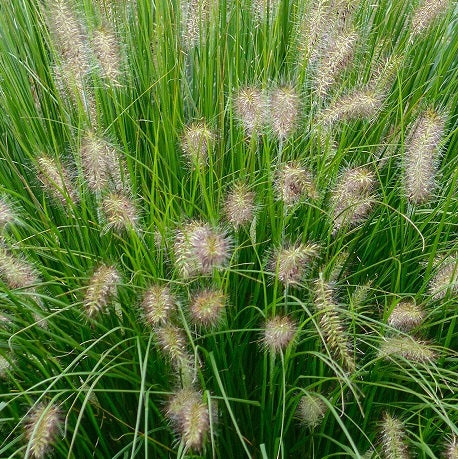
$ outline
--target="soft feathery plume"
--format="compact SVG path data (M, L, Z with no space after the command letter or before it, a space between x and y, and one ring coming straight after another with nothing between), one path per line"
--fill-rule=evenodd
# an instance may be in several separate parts
M261 342L263 347L267 350L271 351L274 353L279 353L286 349L293 340L298 330L296 323L286 316L277 315L266 321L262 334L262 338Z
M102 207L107 223L106 229L108 230L112 229L118 232L121 232L127 229L136 229L139 217L136 207L132 199L120 193L110 193L103 198Z
M38 272L34 266L27 262L10 254L5 248L0 246L0 276L10 289L23 288L27 288L29 289L40 282Z
M317 199L317 193L313 177L311 173L296 160L280 165L276 173L274 185L278 198L288 206L295 205L303 199L309 197L313 199Z
M196 325L207 328L216 326L221 323L227 302L227 298L223 291L218 289L205 289L193 295L190 304L190 312L192 320Z
M369 296L372 284L372 281L369 281L362 285L358 285L355 289L350 298L350 303L354 311L356 311L361 309L367 300L368 296Z
M263 91L256 87L248 86L237 91L234 97L233 101L235 117L237 118L244 128L247 133L250 137L261 132L267 123L268 119L268 101L267 97Z
M392 311L388 319L388 325L402 331L407 332L419 326L422 322L425 316L423 309L412 301L403 301L398 304L395 307Z
M445 458L448 459L458 459L458 436L453 436L452 440L449 443L446 448L445 454Z
M210 428L210 415L207 407L202 401L202 395L198 392L192 389L182 389L173 395L168 404L166 413L177 433L180 435L186 449L187 450L193 449L201 452Z
M179 366L188 361L187 346L187 340L183 330L180 328L170 323L167 323L156 329L157 342L160 348L171 360L175 364Z
M210 19L212 4L207 0L185 0L181 2L182 24L182 44L185 50L189 50L194 47L199 45L200 41L204 42L206 38L206 28L210 23Z
M206 274L211 273L213 269L220 269L224 267L230 259L232 251L232 245L230 239L226 236L224 232L212 227L206 223L201 223L197 221L191 221L178 230L175 238L174 249L176 265L180 273L184 277L188 277L197 274Z
M348 95L341 97L335 101L321 113L319 119L325 126L329 126L339 121L348 121L358 119L366 119L373 118L378 112L382 106L383 100L383 94L375 91L372 89L364 89L355 91Z
M252 6L253 16L256 23L265 22L268 18L272 22L279 8L280 0L252 0Z
M387 413L385 413L383 417L381 428L381 436L383 455L384 459L407 459L410 457L405 440L406 435L405 435L403 422Z
M255 193L251 191L246 183L242 182L236 182L229 191L224 203L224 210L227 221L236 229L249 223L251 223L255 215L256 206L255 205Z
M0 379L6 377L7 375L12 369L11 365L10 360L1 355L0 356Z
M165 324L169 321L171 314L176 307L177 302L169 287L162 285L156 284L149 287L144 294L141 304L144 312L144 316L147 323L154 327Z
M9 226L18 221L18 219L10 203L4 198L0 197L0 231L5 230Z
M406 141L406 149L404 159L404 166L406 193L410 202L414 204L422 204L430 200L435 188L436 164L439 151L439 146L444 130L445 121L443 116L433 109L424 111L415 122L412 127Z
M432 349L431 344L425 341L421 341L413 337L407 336L396 336L394 337L385 338L382 343L379 350L379 357L389 359L394 358L405 359L412 362L425 363L429 363L433 361L437 358L437 354L434 349Z
M296 90L290 86L275 87L271 92L269 101L270 117L270 126L274 135L278 137L282 142L295 131L298 126L300 111L300 97Z
M350 352L350 344L342 321L339 314L338 307L334 299L334 289L332 285L324 280L321 272L319 278L314 282L315 296L315 307L321 313L320 326L324 339L329 349L339 357L343 365L349 372L353 372L356 367L354 358Z
M46 457L50 451L60 429L61 419L59 408L55 405L46 405L42 403L32 410L27 419L25 427L26 434L26 438L28 442L29 450L31 457L38 459Z
M196 167L200 168L205 166L207 162L208 156L214 146L216 136L204 121L200 121L198 122L194 122L187 125L181 137L181 147L192 167Z
M61 163L56 159L46 156L42 156L37 159L37 166L38 178L47 193L57 201L58 201L65 206L70 202L76 205L79 201L79 195L71 180L70 175Z
M449 291L452 296L458 295L458 256L455 254L444 259L438 268L436 274L431 280L429 286L429 291L433 299L436 300L444 298Z
M358 35L353 31L347 31L336 37L333 43L329 48L320 62L318 66L317 73L315 79L315 85L319 96L323 97L327 94L330 88L335 82L341 71L350 63L353 53L355 45L358 39Z
M100 192L109 187L113 188L119 191L128 188L123 179L127 173L123 164L115 147L104 139L97 136L94 132L90 131L86 133L81 142L80 152L84 176L87 182L88 187L94 192Z
M369 87L374 89L373 90L378 93L386 93L390 89L396 78L398 72L404 63L405 57L397 54L394 54L384 60L377 65L369 83Z
M334 233L340 228L347 225L352 226L364 220L372 208L374 201L373 190L375 186L375 177L373 172L367 167L357 167L346 170L342 173L335 186L332 192L331 200L334 217L333 219Z
M319 246L312 243L297 243L286 246L280 248L275 251L270 262L270 266L272 271L277 277L280 282L286 287L293 286L297 286L301 284L307 271L310 266L310 262L319 254Z
M109 84L113 86L120 86L120 80L122 75L121 66L121 52L118 39L114 31L107 28L101 28L93 32L92 45L96 57L99 63L102 77L106 79Z
M94 272L89 281L83 303L88 317L93 317L105 309L117 294L118 286L121 280L121 276L120 275L115 267L102 264Z
M414 10L412 18L412 36L418 35L422 33L431 26L436 19L443 13L447 10L451 2L448 0L425 0Z
M308 393L302 396L299 403L297 411L298 416L300 420L303 425L309 428L313 428L319 425L322 421L326 413L327 409L327 405L318 394L314 393Z

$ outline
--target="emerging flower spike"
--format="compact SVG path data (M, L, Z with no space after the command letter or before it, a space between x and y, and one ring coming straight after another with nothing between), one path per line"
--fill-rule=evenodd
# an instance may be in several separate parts
M255 211L255 193L250 191L247 185L241 182L236 182L229 192L225 200L224 208L227 221L236 229L251 222L253 220Z
M414 302L410 301L403 301L398 304L393 310L390 315L388 319L388 324L393 327L397 329L402 331L407 332L419 326L424 318L424 312L421 307L417 306Z
M454 256L447 257L441 264L436 274L431 281L429 287L430 294L434 300L445 298L445 297L449 291L452 296L458 295L458 259L457 255L452 255Z
M39 276L37 270L30 264L10 254L4 247L0 247L0 275L2 279L11 289L22 288L30 288L40 282Z
M193 221L186 224L182 229L178 231L175 240L174 249L177 268L183 277L188 277L197 274L206 274L211 273L213 269L220 269L224 267L230 259L231 253L231 243L228 237L223 233L218 230L213 228L208 224Z
M190 311L193 322L197 325L204 327L215 327L221 322L227 301L226 295L221 290L215 289L206 289L199 292L193 296L190 306Z
M206 39L206 29L210 23L211 5L209 0L185 0L181 3L182 9L182 42L184 49L189 50L194 47L199 45L201 42L204 43Z
M70 178L69 174L59 161L50 157L42 156L37 159L38 178L43 185L46 192L57 201L59 201L63 206L68 205L69 201L75 205L79 202L79 196Z
M121 276L120 275L114 266L108 266L103 264L93 274L89 282L84 300L84 305L88 317L92 317L104 310L116 295L118 286L121 280Z
M409 336L403 336L399 337L391 337L383 340L379 352L379 357L390 359L392 358L405 359L412 362L425 363L429 363L436 359L437 355L428 342L418 340Z
M200 393L191 389L182 389L171 398L168 405L166 414L184 443L186 450L192 449L193 450L201 451L203 447L210 428L210 418L208 408L202 401L202 397Z
M188 360L188 356L186 349L187 340L183 330L172 324L167 323L156 330L157 340L159 346L164 353L171 359L174 364L180 365Z
M147 323L154 327L165 324L169 321L171 313L176 307L177 302L169 287L156 284L148 288L144 295L142 302L142 306Z
M60 428L61 421L60 418L60 409L55 405L50 405L40 404L29 414L25 429L30 453L33 458L40 459L46 457L55 441Z
M272 318L267 320L263 331L262 342L263 346L274 353L279 353L286 349L293 340L297 331L297 326L288 316L275 316Z
M451 2L448 0L425 0L417 7L413 14L412 21L412 35L414 36L418 35L422 33L429 28L438 17L447 10Z
M274 184L278 198L284 202L287 206L296 205L302 198L309 197L313 199L317 198L317 194L312 174L297 161L292 161L287 163L280 165L279 169L276 174L275 182Z
M246 87L241 89L235 94L233 103L236 118L240 121L245 130L250 137L256 134L259 134L267 123L268 117L268 101L266 95L259 89L255 87Z
M320 425L327 411L327 407L325 403L319 395L314 393L307 393L306 395L302 396L297 409L298 416L304 426L309 428L313 428Z
M458 437L454 436L451 441L447 446L447 448L445 454L446 459L458 459Z
M214 146L215 140L216 138L214 134L209 128L205 122L194 122L188 125L187 124L181 139L181 146L183 151L190 163L192 167L196 167L200 168L205 166L207 162L208 156Z
M410 457L405 440L406 435L405 435L403 423L398 419L385 412L382 422L382 441L383 455L385 459L407 459Z
M270 106L270 124L273 134L283 141L293 133L298 126L300 107L300 98L295 89L287 86L279 87L272 90L270 97L269 108Z
M6 199L0 197L0 231L5 230L9 226L13 224L18 220L16 215L11 206Z
M405 178L406 193L410 202L414 204L422 204L431 199L435 186L436 164L438 153L438 148L443 134L445 122L443 118L437 111L430 109L423 113L414 124L411 129L406 142L406 148L404 160Z
M271 270L276 274L278 279L285 287L292 286L298 286L303 280L310 263L319 253L319 246L311 243L306 244L300 243L296 243L276 250L271 261Z
M112 229L118 232L121 232L127 229L135 229L138 221L138 215L137 210L132 200L126 196L118 193L111 193L104 197L102 204L103 211L107 222L107 229Z
M372 208L374 202L374 198L372 194L375 184L375 178L373 173L368 167L358 167L343 171L332 192L331 201L334 212L334 233L340 228L347 225L352 226L364 220Z
M94 53L99 63L102 77L106 79L109 84L113 86L120 86L120 79L122 74L121 67L121 53L118 39L113 31L106 28L100 28L93 33L92 44Z

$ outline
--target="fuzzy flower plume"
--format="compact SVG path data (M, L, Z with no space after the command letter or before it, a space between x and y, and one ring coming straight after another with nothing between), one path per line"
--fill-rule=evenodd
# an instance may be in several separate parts
M280 2L280 0L252 0L252 10L254 19L256 23L264 22L269 19L271 23L277 13Z
M297 128L300 114L300 99L299 95L293 87L285 86L274 88L270 95L269 108L270 106L270 126L274 135L281 140L284 140L292 134Z
M374 202L373 191L375 184L375 177L373 172L367 167L357 167L346 170L342 173L335 186L332 192L331 200L334 212L334 232L344 226L351 226L363 221L371 210Z
M307 196L313 199L317 198L317 193L312 175L312 174L297 161L292 161L287 163L280 165L276 175L274 184L278 198L288 206L295 205Z
M213 133L205 122L200 121L198 122L194 122L187 125L181 137L181 146L184 153L192 167L203 167L206 165L209 154L213 148L216 138L215 134Z
M179 366L188 361L187 346L187 341L183 330L175 325L168 323L156 329L157 341L160 348L170 359L173 363Z
M435 275L430 282L429 287L430 294L434 300L443 299L447 294L447 292L454 296L458 295L458 257L456 254L445 258L439 266Z
M60 417L60 411L58 407L54 405L39 404L29 415L25 426L26 436L30 449L30 453L33 458L40 459L47 457L60 429L61 420Z
M447 446L445 454L445 458L448 459L458 459L458 437L456 436L455 435Z
M236 229L249 223L253 220L256 208L255 203L255 193L249 190L248 185L242 182L236 182L230 190L225 200L224 209L227 221Z
M70 175L58 160L52 158L47 156L42 156L37 159L37 166L38 178L42 184L45 190L51 197L65 206L69 201L76 205L79 201L79 196L70 178Z
M192 450L201 451L208 435L210 428L210 415L207 406L203 403L201 394L193 389L182 389L173 395L168 404L166 414L178 435L179 435L185 446L186 450Z
M262 344L264 348L271 351L274 353L279 353L286 349L293 340L297 331L297 326L289 317L277 315L266 321L262 337Z
M298 406L297 413L299 418L303 425L309 428L313 428L319 425L322 421L327 411L327 407L325 403L319 395L314 393L307 393L306 395L302 396Z
M0 356L0 379L4 378L7 376L8 372L12 370L12 367L10 361L5 357L1 355Z
M415 204L421 204L426 202L431 199L435 186L436 165L438 154L438 149L444 130L444 119L437 111L430 109L423 113L415 122L408 136L404 160L405 178L406 193L409 201Z
M405 435L403 422L387 413L385 413L383 417L381 428L383 456L386 459L407 459L410 457L405 440L406 435Z
M98 193L110 186L117 190L122 190L124 186L123 182L124 168L117 151L113 146L104 139L99 137L93 132L89 131L83 138L81 144L80 152L84 176L91 191Z
M424 318L424 312L422 308L418 306L412 301L403 301L396 305L396 306L391 313L388 319L388 324L393 327L397 329L402 331L407 332L419 326Z
M221 290L215 289L205 289L195 294L191 300L190 309L191 317L194 323L205 328L209 328L217 326L222 320L227 300L226 295Z
M4 247L0 246L0 276L10 289L23 288L30 288L39 283L40 281L37 270L29 263L10 254Z
M404 359L412 362L425 363L429 363L436 359L437 355L428 342L418 340L415 338L408 336L397 336L384 339L379 350L379 357L390 359L393 358Z
M418 35L422 33L429 28L438 17L447 10L451 2L448 0L424 0L416 9L413 14L412 21L412 35L414 36Z
M205 42L206 36L206 29L210 23L210 20L212 4L207 0L185 0L181 3L182 9L182 43L185 50L189 50L201 43Z
M0 231L15 223L18 219L10 203L4 198L0 197Z
M101 75L111 86L120 86L120 81L122 73L121 68L121 53L118 39L112 30L105 28L100 28L94 32L92 40L92 46L100 67Z
M117 232L121 232L127 229L135 229L138 221L138 212L131 198L119 193L110 193L104 197L102 204L103 211L107 222L107 229L112 229Z
M217 229L213 228L208 224L195 221L191 221L178 230L175 239L174 248L176 265L180 273L183 277L187 277L198 274L206 274L211 273L213 269L222 269L228 262L232 253L232 245L230 239L222 232Z
M271 270L276 274L278 279L285 287L292 286L298 286L303 280L311 261L319 254L319 246L315 244L311 243L306 244L302 243L297 243L288 246L282 247L275 251L271 260Z
M157 284L155 284L148 288L143 297L141 305L144 312L144 316L147 323L153 327L166 324L169 321L171 314L176 307L177 302L169 287Z
M235 115L250 137L261 132L266 124L268 117L268 101L266 95L261 90L256 87L247 86L241 89L234 95L234 107Z
M315 307L321 313L320 326L321 331L326 344L333 353L338 357L342 364L349 372L353 372L356 366L354 358L351 354L350 349L351 349L347 334L342 320L339 315L338 306L334 299L334 290L332 285L324 280L321 272L319 277L315 282L314 286L315 294Z
M117 288L122 278L114 266L108 266L103 264L98 267L90 279L86 292L84 300L84 306L88 317L93 317L105 309L117 294Z

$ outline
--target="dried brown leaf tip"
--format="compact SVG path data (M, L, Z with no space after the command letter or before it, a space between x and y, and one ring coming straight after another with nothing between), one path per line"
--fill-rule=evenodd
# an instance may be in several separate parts
M285 350L292 342L298 330L296 323L287 316L277 315L267 320L263 330L261 343L264 348L274 353L279 353Z
M383 459L407 459L411 457L408 451L406 443L406 436L403 422L387 413L385 413L383 417L381 428L382 440Z
M252 86L248 86L243 88L242 88L235 93L233 100L235 116L250 137L261 133L267 124L269 112L268 99L265 93L259 88Z
M317 193L313 177L310 171L305 168L299 161L293 161L279 165L276 174L274 185L278 199L284 202L288 207L296 204L308 197L313 199L317 199Z
M256 207L255 202L255 193L251 191L248 185L242 182L237 182L232 187L227 194L224 205L225 216L228 222L236 229L249 223L254 219Z

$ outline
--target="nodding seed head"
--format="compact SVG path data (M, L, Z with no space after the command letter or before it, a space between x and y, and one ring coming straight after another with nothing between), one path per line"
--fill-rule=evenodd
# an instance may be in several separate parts
M435 275L430 282L429 287L429 291L435 301L436 300L444 298L448 293L453 296L458 295L458 259L457 254L450 256L443 260Z
M298 92L292 87L288 86L276 87L271 91L269 104L270 112L270 124L273 134L281 140L284 140L294 132L298 126L300 111L300 98Z
M11 205L6 198L0 197L0 231L5 230L9 226L19 221L17 216Z
M388 324L393 327L402 331L406 332L412 330L420 325L424 318L424 312L422 308L418 306L412 301L403 301L396 305L390 315L388 319Z
M261 133L268 120L268 100L266 95L261 90L256 87L247 86L237 91L234 97L234 109L236 117L245 129L248 135L250 136Z
M170 323L167 323L156 329L157 341L160 348L171 360L175 364L180 365L188 360L188 356L186 347L187 343L186 337L182 329Z
M25 288L29 289L40 282L39 274L33 265L9 253L4 247L0 246L0 275L3 281L12 289L21 288Z
M394 358L403 359L413 362L424 363L430 363L437 358L437 354L428 342L417 340L416 338L408 336L396 336L384 339L379 350L379 356L388 359Z
M319 425L322 421L327 411L327 407L325 403L319 395L314 393L308 393L302 396L298 406L297 413L300 420L303 425L309 428L313 428Z
M255 193L249 190L249 188L245 183L237 182L230 190L225 200L224 207L226 218L231 225L236 229L244 225L249 223L253 220L256 208L255 203Z
M118 39L112 30L105 28L101 28L93 32L92 45L96 57L99 63L102 77L106 79L107 83L113 86L120 86L120 79L122 75L121 66L121 53Z
M278 198L283 201L286 205L290 206L296 204L306 197L314 199L317 197L317 194L312 174L297 161L292 161L287 163L280 165L276 175L274 184Z
M382 432L382 446L385 459L407 459L410 457L405 440L404 424L399 419L392 417L388 412L383 415L381 434Z
M288 316L281 316L277 315L266 321L264 329L262 333L262 344L265 349L275 353L279 353L287 348L290 343L292 342L298 329L296 324Z
M226 295L221 290L215 289L205 289L195 294L191 299L190 308L191 318L196 325L204 327L215 327L221 322L227 301Z
M176 307L177 302L169 287L162 285L157 284L150 286L146 291L141 302L146 322L153 327L167 323L172 312Z
M203 167L206 165L209 154L213 148L216 138L215 134L213 133L205 122L201 121L191 123L186 126L181 138L181 146L183 151L192 167Z
M121 232L127 229L136 229L137 223L139 218L137 210L133 201L128 197L119 193L110 193L103 198L102 207L107 223L107 229L112 229L118 232Z

